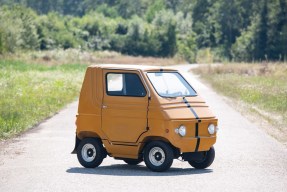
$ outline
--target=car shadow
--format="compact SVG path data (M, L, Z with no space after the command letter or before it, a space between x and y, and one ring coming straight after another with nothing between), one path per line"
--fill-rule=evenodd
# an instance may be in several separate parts
M172 176L185 175L202 174L211 173L214 171L211 169L205 169L183 168L179 168L171 167L168 171L159 173L150 171L146 166L140 165L131 165L116 164L107 166L102 166L95 168L73 167L66 170L67 173L86 174L106 175L117 176Z

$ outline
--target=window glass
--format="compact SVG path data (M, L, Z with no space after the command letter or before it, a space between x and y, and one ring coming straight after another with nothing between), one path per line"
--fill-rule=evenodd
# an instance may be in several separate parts
M128 96L143 97L146 95L146 91L138 75L133 73L108 73L107 76L106 80L107 84L107 94L113 96Z
M107 77L107 83L108 81L107 86L108 92L113 92L122 91L123 89L123 74L118 74L114 73L112 74L108 74Z
M195 91L188 83L179 73L175 72L148 72L147 75L152 84L159 95L163 97L176 97L191 96L195 96L197 95Z

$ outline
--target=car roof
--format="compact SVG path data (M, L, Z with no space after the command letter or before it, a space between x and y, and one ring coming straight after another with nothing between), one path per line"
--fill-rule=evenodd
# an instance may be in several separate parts
M153 66L138 64L139 65L122 64L99 64L95 65L92 65L88 67L95 68L109 69L126 70L133 70L150 71L177 71L176 69L168 68L170 67L158 66Z

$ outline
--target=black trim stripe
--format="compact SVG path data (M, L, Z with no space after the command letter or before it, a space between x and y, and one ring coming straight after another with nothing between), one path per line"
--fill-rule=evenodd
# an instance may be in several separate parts
M198 137L198 122L194 125L196 126L195 133L195 137Z
M197 114L188 102L184 96L183 98L184 102L193 114L194 115L196 119L200 119L199 118Z
M200 144L200 137L198 135L199 128L199 124L201 121L198 116L196 112L195 111L188 102L184 96L183 99L184 102L193 114L197 120L197 122L195 124L195 137L197 138L197 142L195 150L195 152L197 152Z
M195 152L197 152L199 147L200 141L200 137L198 135L198 131L199 127L198 122L196 122L195 127L195 137L197 138L197 142L195 150Z
M197 142L195 150L195 152L197 152L200 144L200 137L197 137Z

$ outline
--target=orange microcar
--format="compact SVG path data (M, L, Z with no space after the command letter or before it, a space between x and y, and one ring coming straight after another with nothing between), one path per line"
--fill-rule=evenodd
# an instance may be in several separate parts
M174 159L180 159L188 162L193 168L202 169L206 168L212 164L215 156L214 145L216 141L217 124L217 120L204 101L178 71L173 69L151 66L125 65L114 65L106 64L104 65L96 65L88 67L86 72L79 99L78 113L76 121L76 139L75 148L73 152L77 154L78 159L81 165L87 168L93 168L98 167L107 156L122 160L130 165L136 165L144 161L146 165L150 170L159 172L167 170L171 167Z

